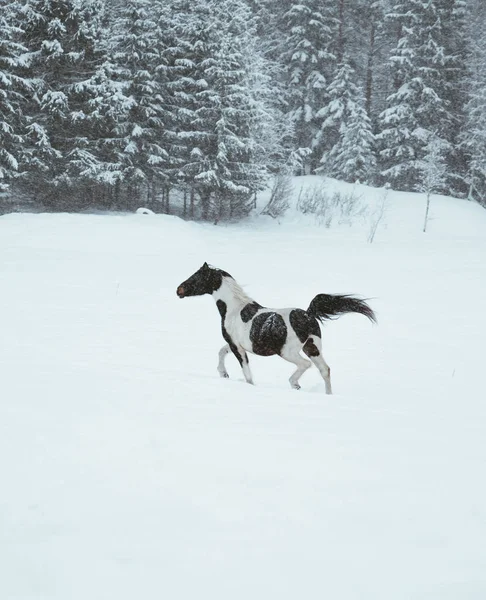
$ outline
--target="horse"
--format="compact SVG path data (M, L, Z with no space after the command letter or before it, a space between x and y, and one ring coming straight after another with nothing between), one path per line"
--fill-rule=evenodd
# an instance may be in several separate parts
M348 295L317 294L305 310L297 308L270 309L261 305L248 296L243 289L229 273L221 269L210 266L205 262L202 267L177 287L176 293L179 298L209 294L213 296L221 318L222 335L226 343L219 352L218 372L222 378L229 378L225 365L225 359L228 353L232 352L240 364L246 382L253 384L247 352L262 356L278 355L285 360L296 365L297 369L288 380L293 389L300 389L299 380L306 370L314 364L324 380L326 394L332 394L330 369L322 355L321 332L319 322L338 317L346 313L361 313L373 323L377 323L375 313L364 300ZM299 354L302 350L308 359Z

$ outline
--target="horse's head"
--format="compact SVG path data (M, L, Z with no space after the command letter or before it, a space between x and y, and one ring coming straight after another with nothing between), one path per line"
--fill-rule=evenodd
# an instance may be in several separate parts
M179 285L177 289L177 295L181 298L188 296L197 296L207 294L211 294L220 287L224 276L229 276L228 273L219 269L211 267L205 262L204 265L186 280Z

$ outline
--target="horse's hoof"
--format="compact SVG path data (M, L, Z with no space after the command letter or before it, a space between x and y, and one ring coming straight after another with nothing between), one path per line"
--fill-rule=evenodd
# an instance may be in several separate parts
M229 378L229 374L226 372L222 372L224 373L220 373L220 376L223 378Z
M299 390L301 389L301 386L298 384L293 384L291 385L292 389Z

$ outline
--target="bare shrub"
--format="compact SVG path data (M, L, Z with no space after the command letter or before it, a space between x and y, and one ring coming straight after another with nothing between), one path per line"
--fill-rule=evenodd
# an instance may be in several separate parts
M313 214L319 224L325 224L328 228L332 221L331 198L327 192L324 185L322 184L318 186L309 187L305 189L301 188L297 205L297 209L304 214Z
M389 191L389 186L386 186L384 189L379 202L374 210L370 215L369 224L368 242L373 243L377 230L381 222L385 219L387 208L387 199Z
M438 138L433 135L429 138L426 148L426 156L420 161L418 161L418 168L421 174L421 180L416 189L426 195L426 203L423 227L423 232L427 232L427 227L429 220L430 203L432 193L440 192L445 190L446 186L445 182L446 178L447 167L444 156L447 146Z
M269 201L260 214L264 215L268 215L274 218L282 217L290 206L290 200L293 192L292 177L288 174L280 174L275 177Z
M345 193L335 192L333 196L333 205L335 209L339 224L345 224L351 226L356 220L364 217L367 213L367 208L362 203L362 195L357 195L352 191Z
M365 215L366 209L361 202L361 197L351 192L346 193L334 192L330 195L327 191L324 184L301 190L297 204L297 209L304 214L313 214L318 224L329 228L334 223L351 225L355 219L359 218Z

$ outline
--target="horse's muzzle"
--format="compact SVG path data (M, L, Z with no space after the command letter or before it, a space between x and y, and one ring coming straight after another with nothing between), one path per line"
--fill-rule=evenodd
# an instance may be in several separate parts
M185 290L183 286L182 285L177 288L177 292L176 292L179 298L184 298L185 294Z

